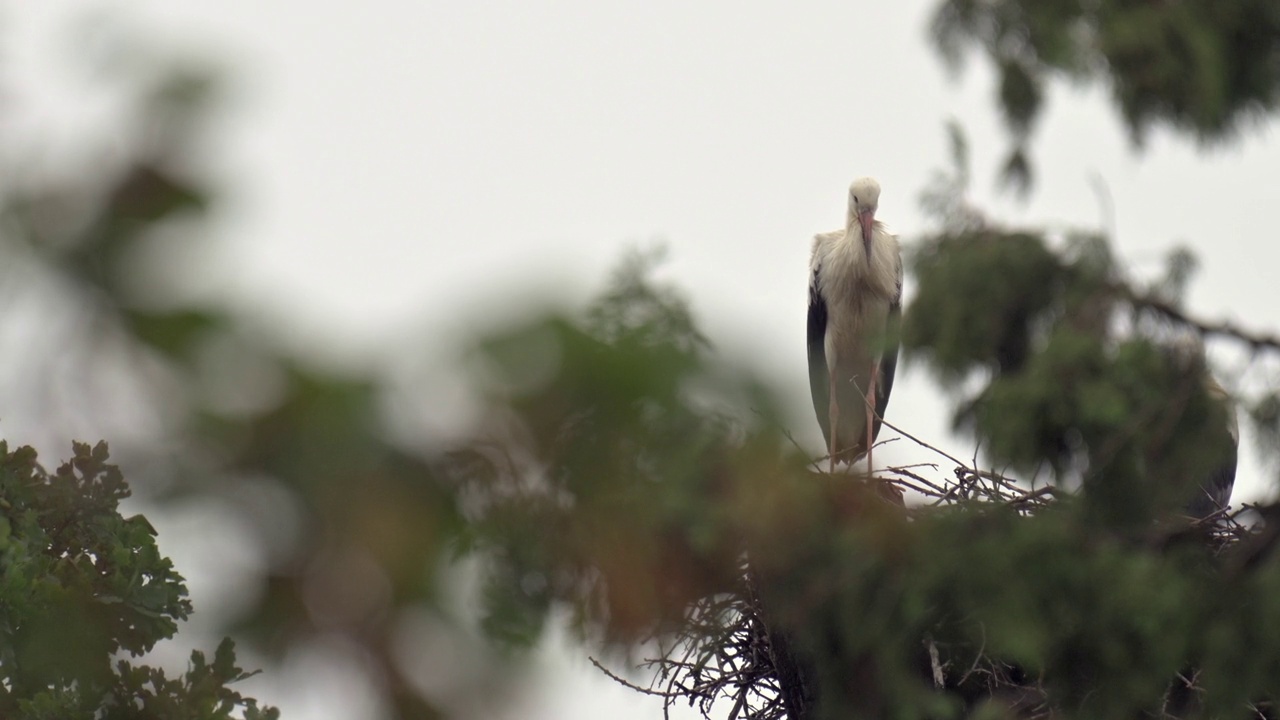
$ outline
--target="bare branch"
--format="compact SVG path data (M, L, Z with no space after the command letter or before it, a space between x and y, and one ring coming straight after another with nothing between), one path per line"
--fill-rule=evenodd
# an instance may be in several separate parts
M1140 294L1125 284L1115 283L1109 289L1135 307L1153 311L1173 321L1193 328L1203 336L1221 336L1237 340L1248 345L1254 353L1264 350L1275 352L1280 350L1280 337L1274 334L1254 331L1227 320L1213 322L1205 321L1194 318L1165 300L1145 294Z

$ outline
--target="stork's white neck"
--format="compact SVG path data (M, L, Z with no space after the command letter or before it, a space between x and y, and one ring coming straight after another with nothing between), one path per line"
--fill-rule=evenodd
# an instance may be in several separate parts
M896 296L900 262L896 239L886 231L879 222L874 224L870 256L862 239L861 226L855 219L845 230L822 234L816 237L813 261L816 267L824 266L828 269L822 273L822 290L829 303L851 301L856 297L855 289L862 288L859 292L869 291L873 295L886 301Z
M858 220L856 214L851 214L842 240L837 244L836 253L838 260L848 264L848 271L859 276L866 273L868 259L866 251L866 246L863 240L861 225Z

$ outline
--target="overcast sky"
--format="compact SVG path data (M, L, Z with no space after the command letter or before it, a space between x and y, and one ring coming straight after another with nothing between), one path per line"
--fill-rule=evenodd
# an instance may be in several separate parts
M1261 329L1280 328L1273 212L1280 200L1280 149L1275 122L1256 128L1235 144L1208 154L1164 132L1154 134L1144 154L1134 152L1102 89L1054 88L1033 144L1039 184L1026 205L996 195L993 177L1007 144L993 104L990 72L978 57L954 80L926 43L932 0L690 3L673 0L455 2L396 0L350 3L172 0L7 2L4 8L6 93L31 126L68 135L93 123L92 95L70 49L103 23L166 48L205 55L227 70L231 98L214 130L213 166L228 190L213 228L220 249L194 284L276 324L298 342L318 342L342 358L380 357L407 337L435 337L442 369L460 332L515 311L516 290L536 289L575 302L597 289L625 247L662 238L672 251L665 275L687 289L697 316L722 353L760 369L791 398L797 434L818 449L818 430L809 410L804 343L806 265L811 235L841 225L848 181L873 174L883 185L879 216L908 241L927 227L917 200L932 171L946 165L945 121L955 117L970 135L978 203L1010 223L1100 228L1108 216L1089 178L1100 177L1110 191L1117 253L1148 274L1174 243L1190 245L1203 261L1188 303L1200 317L1235 319ZM581 718L655 715L656 701L611 688L581 661L555 653L547 692L523 702L514 717ZM909 367L897 380L888 419L967 458L970 445L945 435L947 407L927 377ZM1248 446L1235 499L1254 499L1271 485ZM322 694L284 707L286 717L342 717L348 714ZM458 399L442 378L438 427L448 427ZM1210 347L1229 386L1239 365L1229 353ZM920 453L897 442L883 461L915 460Z

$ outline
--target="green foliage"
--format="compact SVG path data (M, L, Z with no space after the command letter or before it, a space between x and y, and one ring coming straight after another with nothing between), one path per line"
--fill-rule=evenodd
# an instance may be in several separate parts
M460 535L457 501L432 462L397 447L386 438L379 419L379 386L367 379L317 374L280 358L273 363L281 383L278 400L266 408L241 415L207 414L199 437L205 449L218 455L227 486L198 488L203 493L227 493L274 543L266 549L279 555L263 581L263 595L235 628L265 651L281 655L310 638L329 633L351 633L376 651L388 674L399 674L391 654L397 608L433 607L438 597L437 574L452 542ZM270 492L279 499L275 511L288 513L297 523L294 534L271 533L278 518L256 511L234 478L269 478ZM416 702L412 692L405 688L404 703ZM358 573L359 583L349 582L352 573Z
M645 251L632 250L621 261L604 293L588 309L586 326L593 335L606 342L614 343L623 342L643 346L669 344L684 354L709 347L707 341L697 329L684 296L673 287L651 283L648 277L666 257L666 249L658 245Z
M1052 252L1037 233L981 228L956 234L945 233L925 241L912 260L920 290L905 314L903 342L907 358L926 359L936 375L953 389L978 377L985 382L960 403L953 422L972 431L992 460L1030 474L1047 465L1059 479L1075 477L1091 488L1091 505L1111 521L1143 522L1151 512L1166 513L1191 497L1200 482L1233 451L1224 445L1225 409L1209 399L1201 381L1207 371L1201 358L1188 359L1170 341L1180 336L1157 323L1124 322L1147 312L1120 280L1104 241L1086 236L1076 237L1062 253ZM1155 297L1179 295L1194 262L1183 249L1172 256L1169 277L1154 287Z
M385 694L386 706L403 718L435 718L441 711L413 682L420 668L404 659L404 622L429 616L441 634L461 631L440 605L443 577L450 577L447 560L465 540L456 496L446 482L434 437L396 443L386 421L388 398L404 401L403 408L431 407L435 398L415 396L367 369L338 374L308 355L284 352L256 323L222 306L184 298L173 279L189 268L176 267L173 243L191 245L203 239L197 228L217 196L191 155L202 147L201 124L218 83L209 69L195 63L164 61L152 66L140 61L100 89L120 95L127 140L97 154L112 160L57 173L30 172L0 187L0 206L7 217L0 245L7 267L54 281L56 299L34 294L23 304L59 303L74 310L59 348L58 366L75 368L46 405L31 410L33 420L72 412L99 420L116 400L162 421L164 431L131 448L147 475L151 501L206 502L234 513L269 562L230 631L271 660L339 637ZM150 697L146 717L225 717L237 699L224 686L244 673L233 666L228 644L209 662L194 656L187 676L168 680L146 667L108 665L107 647L167 637L178 614L157 611L107 629L79 628L79 615L53 603L75 600L56 596L39 599L51 620L22 627L103 647L83 656L49 650L45 672L118 680ZM71 715L69 707L104 713L115 705L53 684L35 707L47 717ZM508 666L477 663L476 683L510 675ZM105 378L128 395L84 390ZM126 607L113 601L89 604L98 615ZM245 717L257 717L250 700L239 706ZM125 525L102 533L140 532ZM112 718L135 711L120 704ZM84 563L76 553L63 563ZM29 376L8 381L33 384Z
M582 627L626 648L652 634L702 648L671 687L693 700L716 664L735 653L755 652L758 664L721 686L728 695L781 671L775 646L785 639L818 701L800 717L957 717L995 710L1008 688L1034 684L1063 716L1114 718L1171 713L1170 682L1187 667L1196 667L1206 709L1235 717L1247 704L1277 697L1272 677L1251 669L1243 681L1227 643L1280 621L1267 597L1280 572L1270 560L1242 571L1249 548L1225 549L1175 519L1195 486L1221 458L1204 438L1221 436L1225 415L1202 390L1203 362L1119 322L1123 310L1105 243L1082 236L1057 253L1036 234L974 230L962 236L937 238L916 259L922 289L907 314L908 347L940 374L986 379L968 408L971 426L993 458L1020 466L1050 465L1083 481L1079 493L1030 516L1017 504L972 502L904 514L855 477L816 476L767 422L737 429L700 409L684 390L720 373L713 355L690 351L685 333L654 323L644 332L592 328L572 318L554 317L509 330L481 345L481 355L496 368L490 398L506 418L503 439L455 457L482 548L492 560L487 596L491 631L508 642L531 643L557 604L573 607ZM763 609L766 640L737 638L739 614ZM1264 668L1280 659L1280 634L1247 645ZM925 638L943 650L945 687L930 683ZM624 284L633 296L651 298L665 293L628 274ZM699 602L736 594L739 603L712 602L711 618L688 609ZM1000 322L973 309L981 300L1009 310ZM751 564L747 590L739 577L744 556ZM997 684L995 673L1021 679ZM683 316L672 308L649 316Z
M991 370L1020 367L1029 352L1032 332L1045 314L1061 306L1060 263L1036 234L979 230L955 236L943 236L927 242L913 254L913 268L920 288L903 323L902 340L905 351L926 352L940 379L950 385L962 380L976 367Z
M949 143L951 167L946 171L936 170L925 190L921 193L920 204L925 214L942 226L946 227L956 234L980 227L985 223L980 214L968 204L966 196L971 180L970 149L963 130L957 121L951 120L946 125Z
M108 463L107 445L74 444L74 457L50 475L37 463L35 451L24 447L12 452L0 441L0 606L0 714L14 718L229 718L240 708L246 720L277 718L275 709L263 708L225 686L252 675L236 667L233 646L228 639L219 648L211 666L197 650L192 657L192 666L181 679L168 680L160 670L114 659L121 651L136 656L176 633L178 620L186 619L192 610L183 580L156 548L153 529L143 516L121 517L117 504L130 493L117 467Z
M112 691L114 698L127 700L118 704L106 704L102 717L106 720L124 720L141 716L170 719L229 718L241 707L243 720L279 720L279 710L270 707L258 708L255 700L245 698L226 686L253 676L258 672L247 672L236 665L233 642L226 637L216 649L213 662L208 662L201 651L192 651L189 668L180 679L167 679L162 672L145 666L135 667L123 660L118 663L119 679Z
M1031 178L1025 147L1030 130L1042 110L1046 85L1053 76L1107 84L1135 142L1140 142L1152 126L1165 125L1187 133L1206 143L1226 140L1280 105L1280 66L1275 59L1280 49L1280 6L1270 0L1197 0L1163 3L1123 0L1084 2L1077 0L942 0L931 23L935 44L954 67L972 46L986 53L999 73L999 104L1015 143L1006 165L1006 179L1025 189Z
M756 502L725 482L746 462L758 482L802 459L784 448L767 400L752 385L718 373L703 361L704 340L692 328L687 308L670 289L645 281L654 257L634 256L623 263L611 287L581 320L553 316L496 335L479 346L481 356L492 369L490 401L510 412L515 425L505 431L508 443L455 456L456 475L464 479L462 495L481 511L475 522L479 541L491 554L488 627L509 641L532 641L554 600L571 600L579 609L579 619L604 629L609 639L627 642L679 619L690 602L734 584L741 547L726 523L734 503ZM694 399L728 395L756 399L757 422L734 429L723 416ZM743 434L742 443L729 443L733 431Z
M1205 546L1190 542L1163 552L1120 539L1081 522L1075 504L1067 503L1030 520L1008 507L976 507L917 516L910 526L883 513L861 517L856 525L831 527L831 543L822 556L794 556L792 569L771 587L773 607L796 631L795 639L811 653L827 695L817 717L959 717L971 702L990 693L980 661L1014 668L1022 677L1043 677L1052 705L1071 717L1159 716L1170 679L1191 659L1208 656L1210 638L1237 625L1237 618L1264 597L1252 589L1226 598L1214 592L1213 560ZM931 687L921 669L925 637L933 637L950 663L951 684L942 692ZM1223 690L1236 709L1268 682L1260 681L1243 692ZM1262 651L1267 664L1277 655L1274 646ZM1236 679L1224 676L1216 687L1231 687Z

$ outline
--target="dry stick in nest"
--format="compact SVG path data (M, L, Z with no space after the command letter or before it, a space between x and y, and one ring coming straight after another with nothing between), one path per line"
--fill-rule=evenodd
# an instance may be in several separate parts
M776 720L785 716L768 646L769 634L763 627L758 601L746 575L740 593L707 598L694 604L686 614L686 628L662 657L647 659L642 666L658 669L648 688L626 680L605 668L592 657L592 662L607 676L626 687L664 700L664 716L668 716L670 707L678 701L686 701L708 716L716 699L726 698L734 702L729 718L750 717L759 720Z

